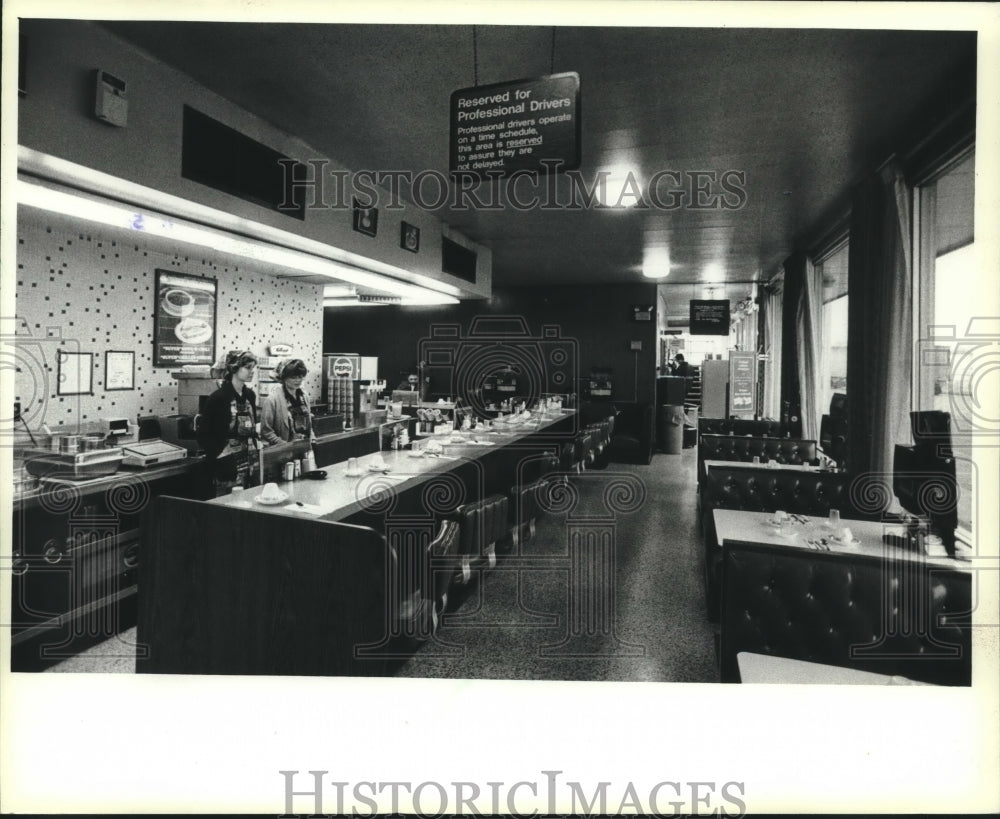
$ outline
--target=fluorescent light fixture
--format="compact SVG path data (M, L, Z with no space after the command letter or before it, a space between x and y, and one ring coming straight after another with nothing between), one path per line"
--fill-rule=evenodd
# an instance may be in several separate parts
M350 285L326 285L324 288L324 299L341 299L348 298L352 299L356 297L357 293L357 287Z
M661 246L654 246L644 248L642 270L642 276L649 278L662 278L668 276L670 272L670 258L668 249Z
M308 253L234 235L225 231L184 222L153 211L136 209L120 204L65 190L61 190L21 178L17 183L17 197L20 204L133 232L206 248L266 264L276 265L307 273L319 275L371 289L384 291L403 298L405 304L458 304L457 298Z
M461 291L453 285L351 253L317 241L142 186L19 145L19 170L32 176L18 176L17 201L23 205L116 228L208 248L262 263L276 265L399 296L404 304L456 304Z

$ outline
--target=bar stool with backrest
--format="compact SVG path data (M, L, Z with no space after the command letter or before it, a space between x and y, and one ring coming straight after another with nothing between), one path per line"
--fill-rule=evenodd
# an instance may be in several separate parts
M498 544L502 545L509 536L508 520L509 501L507 497L498 493L460 506L455 510L454 517L460 527L458 548L459 560L455 580L462 585L470 583L473 572L480 572L494 568L497 561L496 552Z
M429 543L425 552L425 577L422 587L431 612L431 631L436 634L440 619L447 607L449 593L459 565L459 544L460 526L456 520L443 520L438 534Z

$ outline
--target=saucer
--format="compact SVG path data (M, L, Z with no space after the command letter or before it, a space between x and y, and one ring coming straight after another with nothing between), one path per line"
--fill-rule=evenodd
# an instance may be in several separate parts
M780 537L787 538L794 537L796 533L789 528L785 527L778 527L772 526L771 529L772 533Z
M831 535L828 539L832 542L842 546L859 546L861 542L858 538L853 538L850 540L845 540L838 536Z
M361 470L353 471L347 470L343 473L348 477L359 477L364 474Z
M384 466L380 467L368 466L368 472L375 473L386 473L390 471L390 466Z
M256 502L266 505L275 505L280 504L286 501L288 497L286 493L282 492L280 496L276 496L267 498L260 496L256 497Z

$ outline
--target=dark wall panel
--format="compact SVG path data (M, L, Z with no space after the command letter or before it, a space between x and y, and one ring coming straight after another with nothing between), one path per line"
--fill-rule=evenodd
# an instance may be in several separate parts
M637 322L632 319L633 304L656 304L656 286L639 283L598 287L541 287L497 289L489 301L465 301L458 305L439 307L406 307L402 306L326 308L324 318L324 352L355 352L379 357L379 374L392 387L416 370L421 354L421 340L431 338L436 326L457 325L455 346L472 343L470 333L474 327L497 326L496 316L517 316L547 351L555 327L561 343L570 338L577 357L576 367L559 364L565 371L573 370L573 379L585 377L594 369L614 371L614 401L652 401L656 372L656 321ZM504 322L506 332L515 333L519 322ZM641 341L642 350L631 350L632 341ZM577 383L569 392L581 392Z

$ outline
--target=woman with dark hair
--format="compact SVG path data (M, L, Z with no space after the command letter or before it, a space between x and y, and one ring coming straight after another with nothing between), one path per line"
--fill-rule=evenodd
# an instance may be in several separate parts
M282 383L282 388L273 390L264 401L261 414L261 436L269 444L274 444L312 437L311 416L308 398L300 387L308 370L301 358L279 362L274 371L275 378Z
M198 440L206 456L206 465L212 479L216 496L225 494L237 485L245 488L259 483L257 463L258 442L257 425L257 395L248 385L253 379L257 363L256 357L250 351L229 351L218 369L223 369L223 384L207 398L198 426Z

